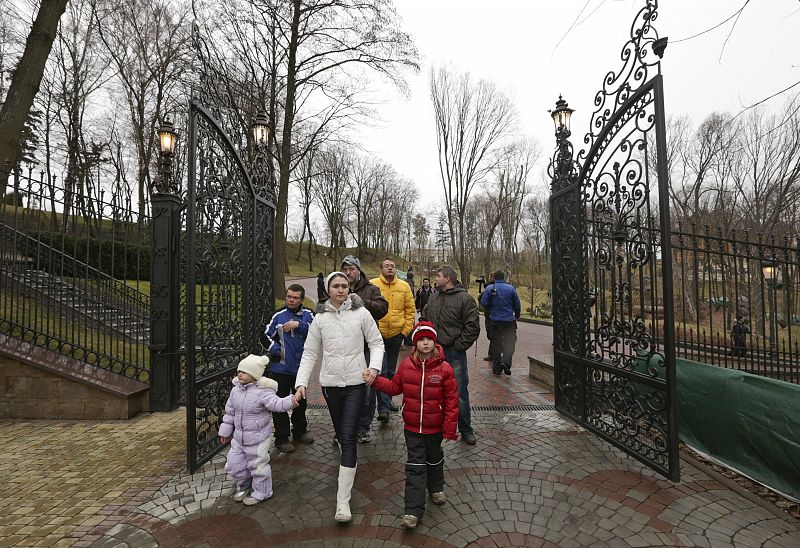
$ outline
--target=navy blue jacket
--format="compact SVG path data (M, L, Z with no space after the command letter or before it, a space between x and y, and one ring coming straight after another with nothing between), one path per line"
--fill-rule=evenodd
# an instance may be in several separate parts
M263 345L268 346L271 359L270 371L286 375L296 375L298 370L309 327L313 320L313 314L310 310L303 308L296 312L285 307L274 314L269 325L261 337ZM282 324L295 319L300 325L294 330L287 332L282 331Z
M489 311L489 317L491 321L502 322L511 322L516 320L521 314L521 303L517 293L514 287L503 280L497 280L493 283L488 285L483 292L480 303L485 309Z

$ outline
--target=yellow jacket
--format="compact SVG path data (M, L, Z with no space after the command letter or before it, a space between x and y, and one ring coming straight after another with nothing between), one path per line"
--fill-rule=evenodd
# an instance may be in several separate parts
M378 321L378 326L384 340L400 334L407 337L411 332L414 325L416 307L411 289L408 283L395 277L391 282L387 282L382 275L369 281L379 288L383 297L389 304L389 312Z

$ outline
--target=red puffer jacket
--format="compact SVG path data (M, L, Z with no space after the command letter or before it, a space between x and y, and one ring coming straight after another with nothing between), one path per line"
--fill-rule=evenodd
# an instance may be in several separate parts
M376 378L373 388L392 396L403 393L403 404L402 413L405 424L405 429L413 432L427 434L442 432L445 438L455 440L458 418L459 399L453 370L450 364L445 361L443 349L437 344L437 356L419 362L414 354L403 360L392 380L381 377Z

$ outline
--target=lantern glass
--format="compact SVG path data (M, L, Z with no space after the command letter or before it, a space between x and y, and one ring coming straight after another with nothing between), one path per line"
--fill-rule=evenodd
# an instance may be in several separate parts
M264 144L267 142L269 131L269 122L264 111L259 111L252 125L253 138L256 144Z
M161 150L163 154L173 154L176 146L178 135L173 125L169 119L165 119L161 127L158 132Z
M159 132L161 150L165 153L170 154L174 153L176 139L176 135L171 132Z
M570 131L570 121L571 115L574 111L574 109L569 108L568 103L560 96L558 101L556 103L556 108L550 112L554 123L556 132L562 130Z
M764 259L762 262L762 273L766 282L770 283L776 283L780 281L780 270L775 260L770 258L771 259Z

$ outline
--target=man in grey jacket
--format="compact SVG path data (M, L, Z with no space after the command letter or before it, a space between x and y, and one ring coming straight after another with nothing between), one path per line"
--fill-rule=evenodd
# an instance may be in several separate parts
M468 388L469 383L467 357L466 351L475 343L480 333L480 324L477 305L475 301L457 279L457 275L452 266L446 265L437 268L435 282L437 292L432 294L427 304L421 313L420 319L432 322L436 328L439 342L444 350L446 359L453 368L458 386L459 402L459 412L458 427L463 441L471 445L476 444L476 437L472 427Z

